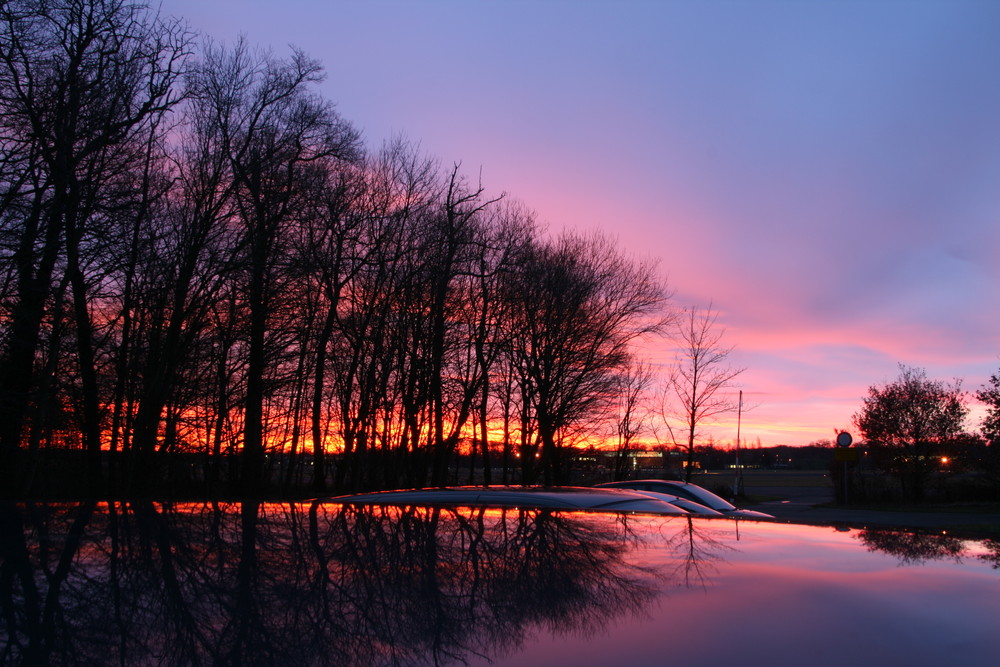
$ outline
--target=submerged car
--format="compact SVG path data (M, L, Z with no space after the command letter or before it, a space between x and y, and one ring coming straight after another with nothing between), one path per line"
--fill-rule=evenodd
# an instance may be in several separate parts
M717 495L698 485L686 482L667 480L646 479L648 480L628 480L598 484L594 488L625 489L647 492L653 492L675 496L702 505L731 518L762 519L774 519L772 515L751 510L741 509Z
M338 497L329 501L347 504L458 506L514 507L521 508L595 511L606 512L633 512L666 515L686 515L691 513L669 502L658 494L641 493L624 489L600 489L589 487L536 487L502 486L476 487L467 486L379 492Z

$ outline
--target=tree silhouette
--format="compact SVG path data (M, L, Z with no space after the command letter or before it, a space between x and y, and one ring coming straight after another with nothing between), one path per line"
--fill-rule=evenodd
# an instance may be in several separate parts
M926 479L938 464L937 454L941 445L961 434L967 410L959 384L949 385L939 381L929 380L923 370L901 365L899 378L882 386L871 386L860 411L854 415L854 422L865 438L875 464L898 476L907 497L915 501L923 500Z
M527 480L532 480L535 448L540 444L543 481L547 485L563 483L563 471L558 434L573 426L602 415L612 403L618 376L629 368L632 358L631 344L640 337L663 329L662 309L667 295L651 264L637 264L624 257L608 239L597 235L586 237L566 233L553 242L533 244L525 249L509 295L516 305L511 318L515 330L511 338L523 405L533 410L538 439L521 456Z
M636 361L618 377L618 386L615 392L618 404L616 430L617 437L614 461L614 480L628 479L630 455L634 450L635 439L649 426L648 421L650 416L645 402L646 398L645 393L653 383L654 377L652 367L648 362Z
M445 170L403 138L390 141L380 151L366 151L356 130L315 92L322 68L299 50L282 59L239 42L228 48L208 42L195 53L187 30L131 0L12 0L0 6L0 316L0 494L238 495L249 499L273 492L299 494L343 490L447 484L456 479L458 455L475 453L490 483L497 430L502 430L504 478L508 482L515 441L521 441L524 479L562 480L559 451L572 434L608 432L615 385L629 366L638 337L659 330L666 296L650 265L627 258L607 239L569 234L548 240L525 207L467 177L458 163Z
M245 335L247 361L244 412L242 484L245 493L257 494L264 490L265 409L268 376L277 366L269 338L275 332L274 319L283 315L279 303L282 293L289 291L290 276L281 269L288 260L288 236L281 232L297 223L308 200L309 185L314 181L313 166L328 158L355 159L359 154L358 134L335 114L330 105L309 95L306 87L320 79L321 66L298 51L285 63L263 54L255 54L241 41L229 52L210 47L199 75L197 92L213 110L234 184L234 217L242 227L234 265L240 269L235 275L245 296L247 327Z
M996 447L1000 441L1000 371L990 377L988 384L982 386L976 393L976 398L986 406L986 412L982 424L982 434L992 446Z
M693 307L688 308L675 320L672 335L676 348L675 363L671 368L660 413L664 423L667 427L673 444L683 447L687 455L685 480L690 481L693 473L694 453L700 427L738 409L738 403L729 392L738 377L746 369L730 365L729 359L734 347L721 344L726 330L717 327L718 312L713 311L711 304L703 311Z
M138 6L112 0L69 0L52 3L11 1L0 7L0 117L4 137L20 137L4 142L4 163L11 188L5 196L2 225L16 250L6 260L17 276L6 344L0 357L0 452L5 470L11 470L10 459L20 446L31 397L35 396L34 410L40 410L43 373L36 368L45 322L54 325L66 316L72 317L78 402L77 419L88 461L87 470L93 494L99 487L104 396L100 381L101 340L108 337L104 315L95 313L119 262L115 219L124 213L139 217L149 192L142 177L164 114L180 100L175 84L182 73L190 37L176 22L164 21ZM68 294L68 313L61 309Z

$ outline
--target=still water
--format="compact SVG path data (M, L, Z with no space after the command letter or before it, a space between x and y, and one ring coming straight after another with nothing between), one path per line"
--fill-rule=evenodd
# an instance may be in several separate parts
M335 665L486 664L517 665L703 665L770 664L995 665L1000 652L1000 542L963 540L950 536L672 517L449 508L348 507L335 504L0 504L0 664Z

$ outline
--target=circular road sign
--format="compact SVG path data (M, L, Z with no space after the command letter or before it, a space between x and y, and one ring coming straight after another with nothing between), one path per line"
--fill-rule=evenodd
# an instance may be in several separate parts
M841 431L837 436L836 441L837 446L842 447L849 447L852 443L853 440L851 434L845 431Z

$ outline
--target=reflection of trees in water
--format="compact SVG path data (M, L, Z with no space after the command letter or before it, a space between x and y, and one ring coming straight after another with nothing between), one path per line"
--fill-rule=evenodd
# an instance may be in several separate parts
M640 609L655 595L648 572L627 558L631 544L626 526L607 517L553 514L546 511L463 510L289 505L165 505L139 503L101 506L0 505L0 659L1 663L326 664L404 664L458 661L474 655L492 656L515 650L526 634L544 628L562 631L584 631L603 626L608 620Z
M677 558L676 565L671 577L680 585L706 587L710 580L710 575L717 573L717 563L722 562L724 553L733 549L726 541L728 537L721 537L719 526L729 526L730 522L722 520L697 520L688 515L681 521L682 529L668 539L668 544L673 550Z
M912 531L884 529L863 529L855 535L870 551L880 551L898 557L903 565L919 564L929 560L953 559L959 561L965 550L963 541L951 535L914 532Z
M0 664L46 664L49 647L74 640L74 634L60 631L65 614L60 604L61 597L73 597L80 590L89 588L90 578L85 571L83 577L75 576L74 560L81 549L86 528L94 509L92 502L70 508L61 508L56 516L45 512L30 511L25 517L13 503L0 502L0 605L4 634L0 636ZM83 608L80 615L90 615L93 621L101 620L91 609Z
M314 589L321 594L335 593L337 599L330 616L316 618L314 622L345 627L348 635L362 642L355 650L374 650L391 656L391 662L412 663L426 656L444 662L473 654L497 654L516 647L530 627L547 626L561 630L582 629L642 606L653 594L637 570L623 562L625 547L612 522L556 515L542 511L501 511L363 507L347 509L315 520L315 543L328 545L323 566L327 584ZM376 662L375 656L365 656L361 662Z
M977 560L989 565L994 569L1000 569L1000 540L993 538L970 541L943 533L939 534L887 529L867 529L857 532L856 537L871 551L880 551L898 557L903 565L921 564L926 561L952 559L959 563L964 556L974 555ZM968 546L974 542L976 547L970 551Z
M1000 569L1000 539L994 539L992 538L981 541L985 549L985 553L980 554L978 558L982 561L988 564L994 569Z

